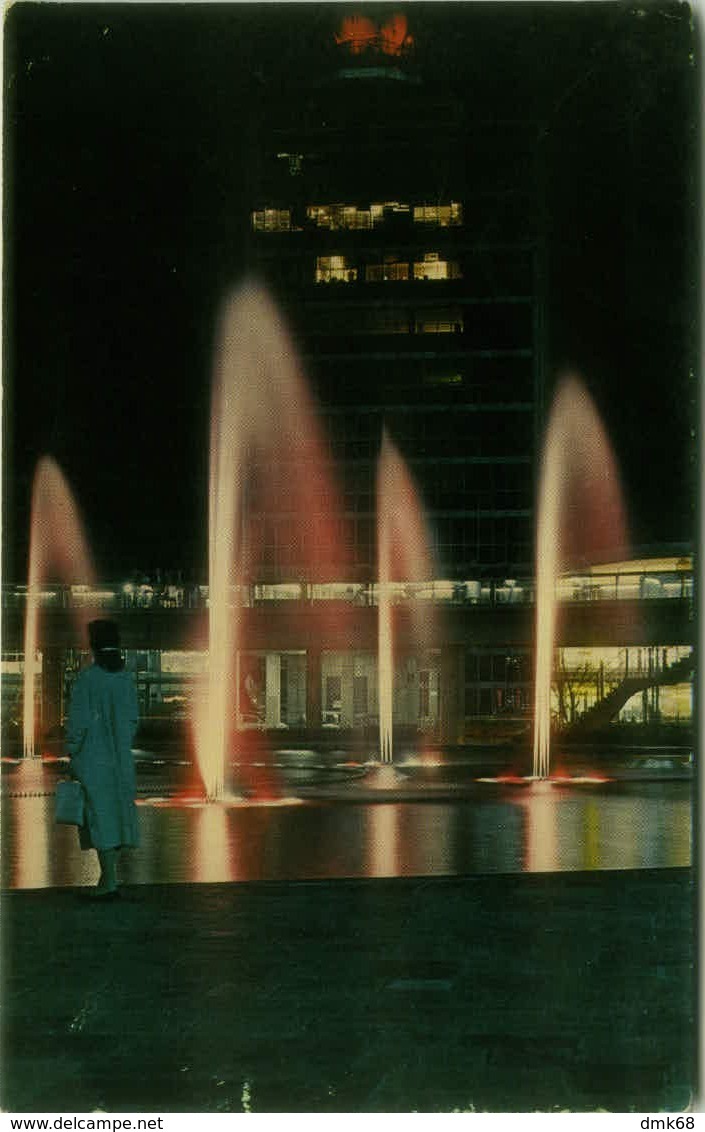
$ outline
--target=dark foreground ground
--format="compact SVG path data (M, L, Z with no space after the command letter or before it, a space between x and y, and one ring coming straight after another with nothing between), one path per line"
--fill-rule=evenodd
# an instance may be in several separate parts
M639 871L411 879L132 886L116 904L89 903L76 889L9 892L2 897L3 961L2 1107L7 1111L171 1111L338 1112L487 1110L502 1112L552 1109L636 1111L683 1110L695 1088L695 1003L692 877L687 868Z

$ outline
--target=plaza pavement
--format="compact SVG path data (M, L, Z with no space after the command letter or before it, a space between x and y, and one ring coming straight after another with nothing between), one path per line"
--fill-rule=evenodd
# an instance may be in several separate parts
M694 903L691 871L684 868L640 871L196 885L128 886L118 902L97 904L76 889L6 892L2 897L2 1108L7 1112L225 1112L528 1111L549 1109L636 1111L683 1110L695 1089Z

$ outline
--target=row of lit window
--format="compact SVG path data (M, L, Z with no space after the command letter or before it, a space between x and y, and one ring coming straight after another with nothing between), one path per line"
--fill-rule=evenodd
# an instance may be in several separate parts
M405 308L358 310L353 321L346 310L340 313L333 311L327 312L326 321L320 320L310 331L320 336L381 335L396 335L442 333L462 333L465 328L464 310L459 306L443 306L413 310Z
M434 204L409 205L396 202L372 203L368 209L346 204L308 205L306 209L306 219L316 227L331 230L363 230L378 227L391 219L408 218L418 225L434 227L453 227L463 225L463 206L457 202L442 205ZM301 230L292 221L292 209L266 208L252 212L252 224L255 231L282 232Z
M365 282L408 281L411 277L415 280L445 280L462 278L462 271L457 261L443 260L438 252L425 252L422 260L411 263L397 260L393 257L385 257L382 262L368 264L364 266L364 277L362 269L352 258L342 255L320 256L316 258L315 273L315 283L329 283L334 282L353 283L363 278Z
M598 600L634 600L693 599L693 574L682 572L678 575L622 574L603 576L588 575L578 578L561 578L555 587L558 601L579 603ZM408 597L486 604L534 603L535 594L532 580L507 580L501 585L495 582L443 582L398 584ZM297 582L264 586L244 584L240 587L240 602L250 607L255 599L285 600L307 596L311 599L361 600L368 589L373 596L365 604L376 601L377 587L344 583L321 584ZM444 532L451 537L436 539L435 546L439 557L453 556L485 561L488 554L504 555L506 530L498 532L502 543L474 538L469 543L457 528ZM179 585L176 607L202 610L208 606L208 585ZM130 605L124 587L116 585L107 590L91 591L91 605L105 609L117 609ZM73 607L77 605L73 587L65 586L37 594L41 606ZM366 554L372 560L372 533L357 519L358 545L355 549L358 561L363 561ZM3 587L2 604L4 608L24 607L27 599L25 587ZM2 659L2 675L11 675L23 671L22 653L5 652ZM163 594L151 591L137 604L141 607L172 608L172 602L165 602ZM530 561L530 541L513 541L513 559ZM690 646L674 646L668 645L668 664L690 651ZM639 672L638 653L629 663L630 670Z

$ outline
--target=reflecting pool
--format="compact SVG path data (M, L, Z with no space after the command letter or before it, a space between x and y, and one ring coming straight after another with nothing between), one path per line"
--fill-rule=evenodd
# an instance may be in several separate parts
M500 783L480 785L460 796L401 799L355 795L346 799L344 783L337 798L282 798L272 804L242 802L207 804L165 796L140 795L141 848L123 855L120 875L124 884L221 882L362 877L433 876L470 874L633 869L687 866L691 863L692 787L688 781L614 781L581 786L546 785L518 788ZM80 852L75 829L53 824L53 776L37 789L20 788L14 774L4 774L1 883L4 888L35 888L92 884L98 875L95 854Z

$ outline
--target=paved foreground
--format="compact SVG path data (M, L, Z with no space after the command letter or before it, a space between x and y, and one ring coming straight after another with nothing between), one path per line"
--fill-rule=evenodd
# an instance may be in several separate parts
M684 1109L695 1086L695 1004L692 877L687 869L415 879L132 886L113 904L90 903L76 889L12 892L3 895L3 1018L2 1107L7 1111L418 1111L551 1109L645 1111Z

